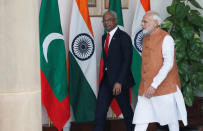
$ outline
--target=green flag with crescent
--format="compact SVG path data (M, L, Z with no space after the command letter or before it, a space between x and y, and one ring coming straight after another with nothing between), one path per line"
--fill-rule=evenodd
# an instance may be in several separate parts
M42 103L46 109L49 116L54 125L60 130L61 130L69 118L70 115L69 110L69 100L68 96L67 77L66 54L65 48L64 39L61 27L59 11L58 5L58 1L56 0L42 0L40 11L39 22L40 45L40 55L41 77L41 81L42 99Z

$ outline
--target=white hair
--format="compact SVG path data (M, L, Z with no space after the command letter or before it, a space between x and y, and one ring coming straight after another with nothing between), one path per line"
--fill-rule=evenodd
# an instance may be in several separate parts
M152 19L157 21L159 26L161 25L162 21L161 17L160 16L157 12L153 11L149 11L145 13L148 14L152 15Z
M109 13L111 13L116 19L117 17L117 13L116 12L111 10L108 10L104 12L104 14Z

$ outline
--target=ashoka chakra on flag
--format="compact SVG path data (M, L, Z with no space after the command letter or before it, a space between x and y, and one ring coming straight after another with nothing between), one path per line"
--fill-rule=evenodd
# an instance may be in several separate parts
M135 36L134 41L134 45L136 48L138 52L139 50L139 53L142 53L142 42L145 35L143 32L143 30L140 30Z
M89 59L94 53L95 47L94 42L91 36L85 33L80 33L82 34L77 35L74 39L72 43L72 51L75 57L78 58L78 59L83 61Z

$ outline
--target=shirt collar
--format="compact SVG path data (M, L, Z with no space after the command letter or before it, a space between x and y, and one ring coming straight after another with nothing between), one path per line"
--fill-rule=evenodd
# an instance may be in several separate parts
M118 28L118 26L116 26L112 31L108 32L110 35L111 36L113 36Z

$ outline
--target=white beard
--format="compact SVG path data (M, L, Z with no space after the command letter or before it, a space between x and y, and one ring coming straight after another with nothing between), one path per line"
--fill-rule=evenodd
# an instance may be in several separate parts
M154 27L152 26L147 27L149 28L143 29L143 33L146 34L150 34L154 29Z

